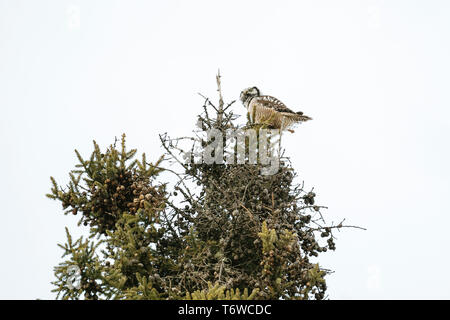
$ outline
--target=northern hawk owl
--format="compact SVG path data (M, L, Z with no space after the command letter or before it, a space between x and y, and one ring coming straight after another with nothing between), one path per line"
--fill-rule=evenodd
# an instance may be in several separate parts
M260 90L256 87L251 87L242 91L240 95L240 99L248 111L250 118L253 123L265 123L270 128L286 130L293 132L290 128L297 123L307 121L313 119L300 112L295 112L286 107L281 101L271 96L260 94Z

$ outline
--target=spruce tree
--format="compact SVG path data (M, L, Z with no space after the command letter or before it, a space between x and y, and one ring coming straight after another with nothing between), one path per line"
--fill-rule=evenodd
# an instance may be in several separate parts
M281 134L268 138L269 148L264 150L260 138L267 124L254 124L248 119L246 124L237 124L237 117L231 110L233 103L225 104L222 97L220 75L217 78L219 100L216 105L206 98L202 107L203 112L198 116L198 129L192 137L170 138L167 134L159 135L165 154L154 163L148 163L144 153L140 160L135 159L136 149L127 152L124 135L118 149L115 142L103 154L95 141L92 156L87 161L76 151L79 163L70 174L70 182L66 188L61 188L52 177L52 191L48 196L61 202L66 214L80 215L79 225L88 226L90 236L73 241L67 228L67 243L61 246L67 258L55 268L55 290L60 298L68 299L322 299L326 297L326 275L331 272L319 266L316 258L320 253L335 249L333 230L350 226L326 225L321 211L326 208L317 204L314 190L305 190L288 158L280 154ZM198 162L194 158L218 138L222 139L224 160L212 163ZM256 164L249 162L252 145L251 138L229 139L228 132L248 133L252 130L257 134L256 148L258 152ZM279 166L274 174L262 174L267 165L261 161L262 151L277 159ZM174 187L161 179L161 171L175 175L176 181ZM221 134L212 139L201 134L208 130ZM244 150L245 158L238 161L237 150ZM216 159L222 156L213 147L212 154Z

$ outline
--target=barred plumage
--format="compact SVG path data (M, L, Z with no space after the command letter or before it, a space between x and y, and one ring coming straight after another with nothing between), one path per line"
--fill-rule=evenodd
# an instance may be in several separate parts
M289 128L298 123L313 119L300 112L295 112L286 107L286 105L276 98L268 95L260 95L259 89L255 87L245 89L241 93L240 98L247 110L253 123L266 123L271 128L293 131L289 129Z

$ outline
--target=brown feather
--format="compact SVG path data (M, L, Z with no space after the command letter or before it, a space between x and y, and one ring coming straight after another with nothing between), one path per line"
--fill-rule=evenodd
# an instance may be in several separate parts
M271 127L284 130L298 122L307 121L313 119L300 112L294 112L288 108L279 100L271 96L259 96L252 99L249 106L249 111L252 115L254 108L255 110L253 122L258 123L268 123Z

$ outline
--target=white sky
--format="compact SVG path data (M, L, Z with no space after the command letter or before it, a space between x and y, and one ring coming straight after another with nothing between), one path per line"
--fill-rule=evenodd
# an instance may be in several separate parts
M315 119L284 138L287 153L308 187L314 186L321 204L330 206L324 217L330 222L346 218L346 222L366 227L369 231L347 230L338 234L337 251L324 254L320 260L322 266L336 270L328 279L329 297L333 299L352 299L449 298L450 268L448 228L449 224L450 156L448 139L450 135L449 87L450 83L450 3L446 1L312 1L64 1L0 1L0 149L2 221L0 229L0 298L52 298L53 267L60 261L61 250L55 244L65 240L64 226L68 225L76 235L75 218L62 216L60 204L44 197L50 187L50 174L63 184L75 162L74 147L86 156L92 149L92 138L105 147L124 131L128 136L128 144L155 159L162 154L157 134L168 131L172 136L189 134L202 103L197 91L215 98L215 72L221 68L225 99L237 99L242 88L257 85L264 93L276 96L292 108L301 110ZM244 108L236 102L235 111L244 115Z

